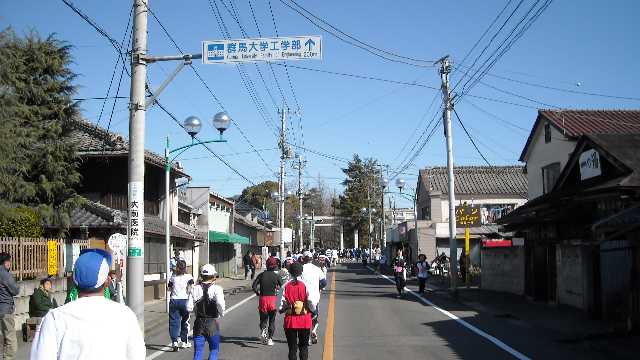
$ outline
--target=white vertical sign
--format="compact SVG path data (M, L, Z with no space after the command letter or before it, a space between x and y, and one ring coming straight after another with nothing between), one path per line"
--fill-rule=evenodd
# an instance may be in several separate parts
M580 172L581 180L585 180L601 175L601 165L599 157L599 154L596 150L592 149L586 151L581 154L579 160Z
M143 182L131 182L129 185L129 205L130 203L128 222L128 236L129 234L128 253L128 257L143 257L144 249L144 211L141 211L144 203L144 189Z

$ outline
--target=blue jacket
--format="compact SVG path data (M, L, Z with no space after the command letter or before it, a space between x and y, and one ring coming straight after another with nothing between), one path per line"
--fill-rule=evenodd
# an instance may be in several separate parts
M5 267L0 265L0 315L11 314L14 312L15 303L14 302L14 296L17 296L19 293L19 289L15 280L12 275Z

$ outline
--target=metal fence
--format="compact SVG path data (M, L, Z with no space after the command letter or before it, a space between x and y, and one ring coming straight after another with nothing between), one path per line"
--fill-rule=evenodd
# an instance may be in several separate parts
M4 252L9 253L12 257L11 272L16 276L18 280L32 279L48 275L49 274L50 256L56 265L56 275L61 276L65 271L65 263L67 259L65 255L69 244L76 244L81 250L89 247L89 240L68 240L60 239L0 237L0 252ZM50 242L52 245L50 249Z

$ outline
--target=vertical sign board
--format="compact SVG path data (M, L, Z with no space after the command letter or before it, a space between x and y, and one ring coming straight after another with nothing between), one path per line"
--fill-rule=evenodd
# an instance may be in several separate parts
M58 269L58 252L57 241L53 240L49 240L47 246L48 244L48 275L53 276L57 275Z
M128 245L128 257L143 257L144 243L144 214L141 210L144 203L143 182L131 182L129 185L129 202L130 206L129 210L128 231L129 244Z
M272 38L259 38L228 40L203 41L203 52L202 60L204 64L231 63L265 61L298 60L322 60L322 40L321 36L312 35L314 36L296 36Z
M592 149L586 151L581 154L579 160L580 172L581 180L585 180L601 175L601 163L599 158L599 154L596 150Z

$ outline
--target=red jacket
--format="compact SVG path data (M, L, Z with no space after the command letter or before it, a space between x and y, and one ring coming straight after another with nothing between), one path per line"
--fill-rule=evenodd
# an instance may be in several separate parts
M308 298L308 294L305 285L302 281L290 281L285 285L283 298L292 306L297 301L301 301L306 304ZM287 314L284 319L284 329L311 329L312 325L311 314L307 309L307 313L303 315Z

